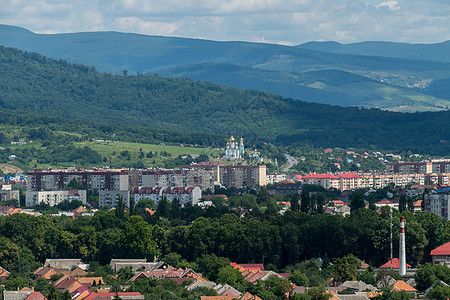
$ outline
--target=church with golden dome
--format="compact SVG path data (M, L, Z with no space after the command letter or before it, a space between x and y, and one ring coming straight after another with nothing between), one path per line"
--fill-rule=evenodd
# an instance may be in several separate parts
M239 144L232 135L227 143L227 144L225 152L225 159L235 160L236 159L240 159L243 157L245 149L244 150L244 145L243 138L240 138Z

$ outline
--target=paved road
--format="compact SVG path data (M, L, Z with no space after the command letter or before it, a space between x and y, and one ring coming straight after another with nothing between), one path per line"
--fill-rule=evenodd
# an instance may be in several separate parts
M288 172L291 167L297 164L298 164L298 160L295 158L291 156L287 153L284 154L287 159L288 163L288 167L287 167L282 171L287 172Z

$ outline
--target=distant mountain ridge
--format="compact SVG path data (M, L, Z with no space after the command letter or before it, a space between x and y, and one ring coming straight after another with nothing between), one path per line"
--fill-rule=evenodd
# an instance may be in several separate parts
M335 43L314 43L304 45L298 47L244 42L221 42L195 39L141 35L137 34L112 32L94 32L59 34L36 34L25 29L12 26L0 25L0 43L6 46L39 53L54 58L96 67L100 71L120 75L124 69L130 74L158 74L170 77L184 77L228 85L244 89L255 89L295 99L344 106L356 106L373 107L398 111L422 111L445 110L450 104L450 96L445 85L433 82L444 82L450 78L450 62L427 61L394 57L341 53L332 53L331 50L338 49L343 45ZM401 45L387 43L394 48ZM368 49L372 43L363 44ZM360 78L355 82L356 75ZM432 48L436 45L428 45Z
M370 41L346 44L331 41L323 42L312 41L298 45L297 47L306 49L322 51L334 53L354 55L363 55L389 57L406 59L450 62L450 41L445 41L440 43L428 44L414 44L393 42L377 41Z

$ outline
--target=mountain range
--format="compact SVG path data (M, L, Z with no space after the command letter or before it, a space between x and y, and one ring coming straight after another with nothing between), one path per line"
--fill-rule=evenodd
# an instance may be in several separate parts
M312 42L296 46L289 46L243 42L222 42L183 38L152 36L113 32L94 32L59 34L37 34L19 27L0 25L0 43L5 46L39 53L52 58L93 66L100 71L115 74L157 74L161 76L188 78L216 83L244 89L258 90L294 99L343 106L353 106L385 109L395 111L426 111L447 110L450 103L450 42L423 45L380 42L369 42L344 45L332 42Z

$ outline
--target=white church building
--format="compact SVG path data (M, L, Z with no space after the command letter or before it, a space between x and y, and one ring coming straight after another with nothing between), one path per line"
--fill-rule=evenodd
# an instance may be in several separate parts
M226 149L225 152L225 159L235 160L236 159L240 159L243 157L245 149L244 148L243 138L241 138L239 143L235 140L233 136L231 136L227 143Z

